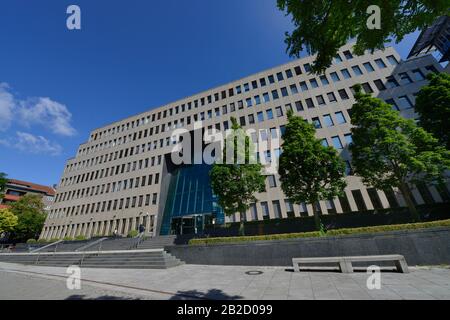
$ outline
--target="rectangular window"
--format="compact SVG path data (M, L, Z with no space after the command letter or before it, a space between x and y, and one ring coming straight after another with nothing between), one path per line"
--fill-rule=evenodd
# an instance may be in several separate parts
M389 99L385 101L387 102L386 103L391 105L393 110L397 110L398 111L400 110L398 106L394 100L393 99Z
M283 116L283 112L281 106L277 107L276 108L276 115L277 117L281 117Z
M425 76L424 75L421 71L420 69L416 69L412 71L415 81L420 81L425 80Z
M282 87L284 88L281 88L281 92L283 97L289 96L288 95L288 91L286 87Z
M277 219L281 218L281 209L279 200L274 200L276 201L272 201L274 211L274 215Z
M380 58L378 59L376 59L375 62L380 69L382 69L387 67L383 60Z
M343 52L344 55L347 60L349 60L353 58L353 57L352 53L348 50L347 50Z
M300 85L300 87L302 91L306 91L308 90L308 86L307 86L306 82L303 81L299 83Z
M247 107L251 107L252 105L252 99L251 98L247 98L246 101L246 105Z
M269 75L268 78L270 84L271 84L275 83L274 76L273 75Z
M263 216L264 221L265 220L270 219L269 213L269 209L268 204L266 201L262 201L261 204Z
M401 111L402 110L412 108L413 106L410 100L407 96L400 96L402 97L398 97L399 105L398 105Z
M284 79L282 72L278 72L277 75L277 80L279 81L283 81Z
M278 187L277 186L276 179L274 175L268 175L267 178L269 187L272 188Z
M317 117L315 117L311 119L314 127L317 129L323 128L322 127L322 126L319 118Z
M258 122L262 122L264 121L264 117L263 112L258 112L257 114Z
M309 98L305 100L307 107L311 109L315 107L314 104L313 100L310 98Z
M359 76L363 74L363 73L359 66L352 66L352 69L356 76Z
M344 62L343 61L340 55L338 54L337 54L334 59L334 62L337 64L342 63L340 62Z
M304 64L304 66L305 72L310 73L312 71L311 66L308 62L307 64Z
M374 209L383 209L383 207L377 191L375 188L368 188L367 191L370 199L373 205Z
M270 101L269 93L264 93L263 96L263 101L266 103Z
M261 102L260 96L258 95L254 97L255 103L257 105L259 105Z
M362 194L360 190L351 190L352 194L358 209L358 211L366 211L367 209L366 205L363 198Z
M338 101L337 100L334 93L333 92L329 92L328 94L327 92L327 96L330 103L334 102Z
M311 87L313 88L317 88L319 86L317 80L315 79L310 79Z
M347 145L350 145L352 142L352 134L345 134L344 137Z
M412 81L408 74L405 72L401 73L399 73L398 76L400 77L400 81L401 85L406 85L412 83Z
M242 127L246 125L246 123L245 116L241 116L240 119L240 126L242 126Z
M340 79L337 73L336 72L332 72L331 74L330 72L330 75L333 81L336 82L340 81Z
M340 96L340 97L342 100L346 100L350 98L349 97L345 89L340 89L338 92Z
M394 66L398 65L398 60L392 55L388 56L387 57L387 58L390 64Z
M258 87L257 81L255 80L253 81L252 82L252 89L257 89Z
M302 72L300 66L296 66L294 69L295 73L297 76L302 74Z
M339 137L340 136L334 136L333 138L332 136L332 141L334 148L339 149L337 150L343 149L343 146Z
M285 71L287 78L292 78L293 76L292 71L289 69Z
M325 105L325 101L322 95L320 95L316 96L316 98L319 106L320 105Z
M341 72L345 79L347 79L351 78L351 76L348 70L346 69L342 69Z
M251 219L254 221L258 220L257 210L256 203L252 203L250 206Z
M386 89L385 85L383 83L380 79L378 79L374 81L374 83L379 91L382 91Z
M250 89L249 85L250 84L246 83L242 86L244 87L244 92L248 92Z
M249 124L254 124L255 122L254 116L253 114L249 114L248 117Z
M374 69L371 63L369 62L367 62L363 64L367 72L369 72L369 73L374 71Z
M322 85L328 85L329 83L329 82L326 76L325 75L321 75L320 78Z
M386 78L387 80L386 84L388 88L394 88L399 86L399 84L396 79L392 76L389 76Z
M322 146L327 147L329 146L328 142L326 138L322 139L321 142Z
M373 89L371 88L370 84L366 82L367 83L363 83L362 85L363 89L366 93L373 93Z
M266 79L264 78L262 78L258 81L260 81L260 86L262 87L266 86Z
M296 85L295 84L291 84L293 85L290 85L291 94L293 95L298 93L298 90Z
M323 116L325 125L328 127L334 126L334 123L332 119L330 114L327 114Z
M301 111L305 110L304 109L304 108L301 101L296 101L295 103L296 109L298 112Z
M267 119L269 120L273 119L273 113L272 109L268 109L267 111L266 109Z
M273 100L277 100L279 98L278 91L277 90L273 90L272 92L272 96Z
M343 112L339 111L340 112L336 112L335 115L338 124L342 124L346 123L346 120L344 116Z

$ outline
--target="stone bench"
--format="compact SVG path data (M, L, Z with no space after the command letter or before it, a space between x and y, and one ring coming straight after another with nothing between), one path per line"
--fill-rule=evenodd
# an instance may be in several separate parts
M353 269L352 262L381 262L393 261L396 267L398 272L405 273L409 272L407 264L405 258L401 255L371 255L367 256L352 256L330 257L320 257L298 258L293 258L292 261L295 272L300 272L300 265L309 264L323 264L325 263L336 264L339 266L341 273L352 273Z

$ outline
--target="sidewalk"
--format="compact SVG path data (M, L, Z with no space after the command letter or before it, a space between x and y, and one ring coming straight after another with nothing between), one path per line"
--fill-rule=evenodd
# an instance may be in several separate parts
M369 290L365 284L369 275L364 272L356 272L352 274L343 274L335 272L312 271L296 273L292 272L292 268L276 267L216 266L195 265L184 265L174 268L162 270L100 269L81 269L82 290L88 290L88 295L95 296L96 290L113 293L111 297L145 299L291 299L450 299L450 269L436 267L410 268L411 273L381 272L381 290ZM45 267L0 263L0 299L13 299L17 297L17 292L21 291L24 299L42 299L42 283L54 283L60 296L72 297L83 296L83 292L72 291L65 288L67 274L65 268ZM29 290L24 290L19 283L14 284L13 278L22 282L28 280L32 286ZM55 299L60 299L56 293Z

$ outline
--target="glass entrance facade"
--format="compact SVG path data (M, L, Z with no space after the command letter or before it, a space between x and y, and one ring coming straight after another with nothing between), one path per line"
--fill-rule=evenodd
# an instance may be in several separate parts
M220 224L224 224L224 216L223 212L217 203L217 197L213 194L209 179L209 173L211 166L202 164L177 167L174 171L170 183L160 233L160 235L179 234L201 234L205 226L213 223Z

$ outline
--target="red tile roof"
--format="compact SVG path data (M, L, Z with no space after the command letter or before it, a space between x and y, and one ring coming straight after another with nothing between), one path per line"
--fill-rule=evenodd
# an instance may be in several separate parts
M54 189L51 187L37 184L29 182L13 179L8 179L8 183L17 185L21 186L34 190L46 193L48 195L54 196L55 194L55 189Z

